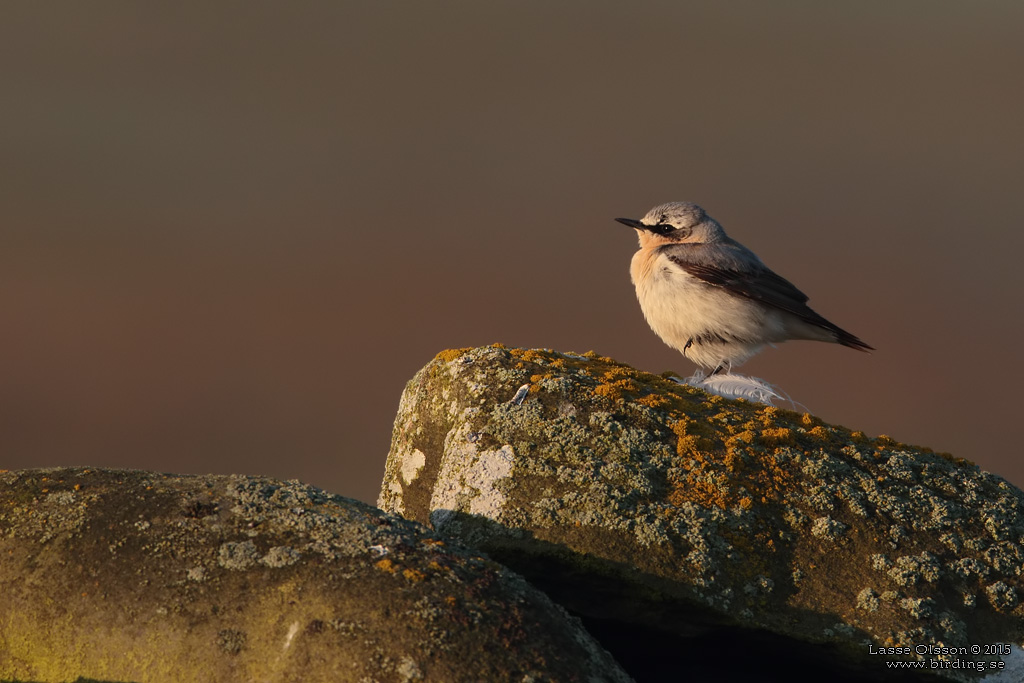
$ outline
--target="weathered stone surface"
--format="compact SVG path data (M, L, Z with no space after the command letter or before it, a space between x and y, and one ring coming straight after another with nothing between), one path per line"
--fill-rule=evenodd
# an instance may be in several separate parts
M1019 489L963 460L826 424L810 415L716 397L593 355L489 347L442 352L411 380L402 398L379 506L432 526L443 534L467 542L520 572L575 613L638 680L662 670L666 658L691 659L690 672L718 652L723 658L707 666L740 665L745 658L792 681L792 657L838 676L885 678L885 658L868 651L886 646L964 646L1022 642L1024 622L1024 496Z
M617 665L566 612L507 569L428 532L422 526L299 483L244 476L177 476L135 471L52 469L0 473L0 680L43 681L103 680L124 682L239 681L628 681Z

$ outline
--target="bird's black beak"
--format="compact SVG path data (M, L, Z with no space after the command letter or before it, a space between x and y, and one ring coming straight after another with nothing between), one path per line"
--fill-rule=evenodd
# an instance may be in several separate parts
M644 230L649 230L650 228L639 220L627 218L615 218L614 220L622 224L635 229Z

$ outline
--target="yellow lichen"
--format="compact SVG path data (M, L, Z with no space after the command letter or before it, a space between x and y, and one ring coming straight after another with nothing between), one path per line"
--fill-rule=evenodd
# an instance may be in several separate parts
M458 349L447 349L440 352L435 356L435 360L439 360L443 362L450 362L462 356L466 353L472 350L472 348L462 348Z
M528 363L545 364L552 360L552 352L535 349L512 348L507 350L513 357Z
M831 436L830 431L822 425L818 425L809 430L808 430L807 434L817 439L824 440L829 440Z
M393 574L398 571L398 567L388 558L384 558L375 563L376 567L381 570Z
M661 408L670 405L672 401L663 395L656 394L652 393L642 397L635 399L635 402L652 408Z
M669 501L676 505L688 501L702 505L723 508L735 507L750 508L757 502L765 504L781 500L795 484L797 477L780 463L789 461L765 456L759 450L767 448L770 454L795 442L795 433L788 427L766 426L762 420L749 420L738 424L734 414L721 412L702 422L680 414L670 425L677 438L677 453L687 458L683 474L670 477ZM708 430L714 431L716 423L727 435L723 441L717 434L701 435Z
M745 428L741 431L736 432L732 437L726 440L726 445L733 445L741 443L746 444L751 444L757 439L757 433L756 429L752 429L744 425Z
M696 456L703 457L704 453L714 448L715 442L707 436L708 427L701 425L695 420L684 414L679 414L670 424L670 428L677 437L676 452L681 456Z
M403 576L408 580L412 582L418 582L422 581L426 578L426 574L418 570L409 568L403 571Z
M794 445L793 432L789 429L782 426L777 428L766 428L761 432L760 441L766 445L772 446L787 445Z

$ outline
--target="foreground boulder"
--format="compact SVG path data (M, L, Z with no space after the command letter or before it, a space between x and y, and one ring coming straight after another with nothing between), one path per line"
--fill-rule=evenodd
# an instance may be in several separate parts
M794 680L799 666L808 666L818 680L911 680L999 673L1005 651L1024 637L1024 496L1019 489L965 461L824 423L811 415L719 398L596 356L490 347L443 352L414 377L403 394L379 505L470 544L520 572L578 616L637 680L657 680L676 665L697 679L748 675L750 680ZM928 648L988 646L984 651L957 653ZM914 670L890 668L896 662L920 662ZM911 652L887 656L890 647L911 647Z
M614 662L564 611L504 567L434 536L421 527L360 503L293 482L242 476L177 476L135 471L52 469L0 473L0 680L33 681L305 681L629 681Z

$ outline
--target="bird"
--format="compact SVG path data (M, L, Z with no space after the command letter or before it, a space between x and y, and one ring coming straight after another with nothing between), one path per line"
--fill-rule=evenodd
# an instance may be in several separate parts
M790 340L811 340L835 343L867 353L875 349L825 318L807 306L808 296L766 266L755 253L727 235L721 225L694 202L670 202L653 207L642 219L616 218L617 222L637 230L640 249L632 257L630 273L642 311L650 327L664 342L707 371L704 378L730 371L768 346Z

